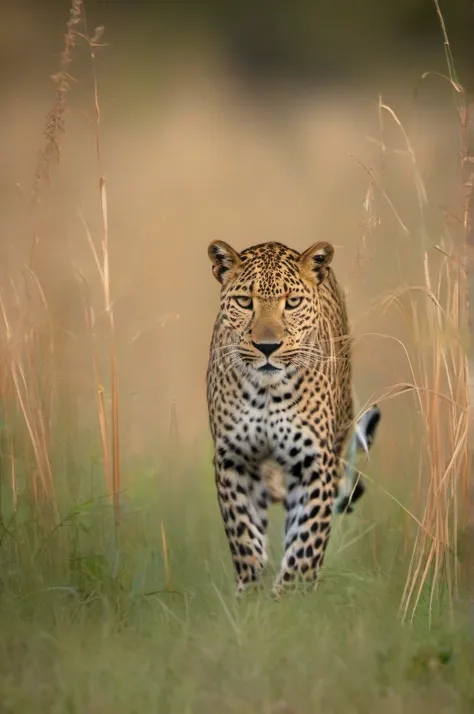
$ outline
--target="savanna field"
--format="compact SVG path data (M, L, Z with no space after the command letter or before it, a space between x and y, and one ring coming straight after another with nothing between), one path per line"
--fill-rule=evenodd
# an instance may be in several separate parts
M0 356L0 713L158 714L460 713L474 711L474 615L471 530L467 356L468 332L466 257L463 90L450 57L419 58L402 75L388 74L374 91L369 84L344 91L274 88L265 95L249 94L222 62L218 50L198 43L185 53L170 45L158 59L146 43L141 57L135 35L109 27L96 8L84 18L81 1L64 7L58 33L45 23L44 48L24 17L8 26L32 43L31 69L6 85L0 116ZM283 550L283 508L270 509L270 562L261 586L237 601L231 560L217 503L205 398L205 370L220 293L207 254L208 243L219 238L238 250L272 239L302 251L319 239L335 245L334 271L345 290L354 339L355 404L358 415L376 401L383 416L371 454L357 461L368 490L350 515L336 516L320 581L314 591L297 590L276 602L269 594Z

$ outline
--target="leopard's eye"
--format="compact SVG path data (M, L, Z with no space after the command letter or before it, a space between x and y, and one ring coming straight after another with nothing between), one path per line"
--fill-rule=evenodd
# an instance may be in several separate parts
M253 307L253 301L251 297L247 296L236 296L234 299L241 308L251 310Z
M302 302L303 298L302 297L294 296L296 297L291 297L287 298L285 305L285 309L290 310L292 310L300 306Z

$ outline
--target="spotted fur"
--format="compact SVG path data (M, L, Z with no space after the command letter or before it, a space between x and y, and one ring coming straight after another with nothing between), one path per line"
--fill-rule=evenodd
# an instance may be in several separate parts
M353 512L353 506L365 492L364 482L360 473L356 467L357 458L359 454L367 455L374 441L376 432L381 418L381 413L378 405L373 405L359 418L355 425L344 460L343 476L339 483L338 494L333 506L333 513L341 514ZM262 477L266 483L270 498L272 503L284 503L286 492L284 474L278 464L270 459L261 463L260 472Z
M221 285L220 308L214 327L207 376L207 391L210 426L215 448L214 461L218 500L235 570L238 593L259 579L267 561L268 507L271 499L267 481L261 475L261 465L268 459L276 460L285 475L285 553L273 589L275 595L298 578L314 582L322 564L330 532L333 508L342 474L342 454L352 426L353 412L351 385L351 346L345 300L330 266L335 249L328 243L316 243L302 254L279 243L272 242L250 247L239 254L224 242L217 241L208 246L213 273Z

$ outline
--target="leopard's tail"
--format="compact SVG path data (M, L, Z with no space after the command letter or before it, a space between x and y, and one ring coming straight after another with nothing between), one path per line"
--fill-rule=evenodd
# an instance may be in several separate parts
M337 498L334 504L334 512L339 514L352 512L354 503L362 496L365 491L365 486L361 476L355 465L358 454L363 453L368 455L374 441L376 433L381 417L381 413L380 409L377 405L373 405L370 409L361 416L357 422L347 451L346 462L343 475L339 486L339 490Z

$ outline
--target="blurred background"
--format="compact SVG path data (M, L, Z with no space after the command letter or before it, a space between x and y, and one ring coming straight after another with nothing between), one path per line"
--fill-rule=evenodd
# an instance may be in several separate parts
M112 298L115 320L123 456L154 456L171 434L187 447L208 439L205 397L205 371L219 288L212 276L206 248L211 240L224 239L237 249L274 239L302 250L316 240L329 240L336 245L335 270L347 293L355 337L356 388L359 407L411 376L405 352L393 338L405 340L415 352L402 312L383 303L384 296L423 276L423 250L441 242L460 208L459 125L451 85L433 74L419 81L425 71L447 74L444 42L433 0L336 0L324 3L305 0L263 2L225 1L88 0L85 4L88 32L105 27L93 64L87 43L79 39L67 68L70 78L60 166L51 166L49 183L41 183L39 206L29 210L39 154L44 146L45 117L55 103L55 82L69 9L69 2L2 0L0 11L0 222L2 295L9 312L13 344L28 323L45 336L44 352L51 364L50 383L71 428L98 430L93 354L98 353L107 401L109 345L100 282L87 236L87 229L99 251L102 233L92 67L96 72L99 91L102 165L107 188ZM472 85L474 22L469 0L440 0L460 83ZM385 402L387 428L380 431L386 462L395 457L399 471L405 466L390 433L397 424L408 443L415 433L408 429L410 397ZM85 305L92 306L96 337L93 341L85 317ZM398 121L402 123L416 157L416 170ZM427 201L420 199L419 172L425 182Z
M431 55L433 63L443 62L443 46L439 19L433 0L400 0L396 3L380 0L361 0L356 4L348 0L320 3L309 0L296 0L290 5L284 0L274 0L270 3L228 0L88 0L84 3L91 26L106 25L114 49L108 53L107 64L119 62L131 72L145 74L143 81L156 87L169 68L168 59L209 52L218 55L221 67L238 75L240 81L256 91L267 91L274 84L309 90L346 86L351 83L364 86L382 83L394 74L400 79L425 68L427 57ZM38 80L53 61L69 5L68 0L48 0L40 4L23 0L5 0L2 4L2 70L4 81L15 84L21 74ZM469 0L441 1L439 6L444 18L457 62L464 72L472 62L472 4ZM155 68L153 72L143 73L147 61ZM12 64L16 66L16 75L11 72Z

